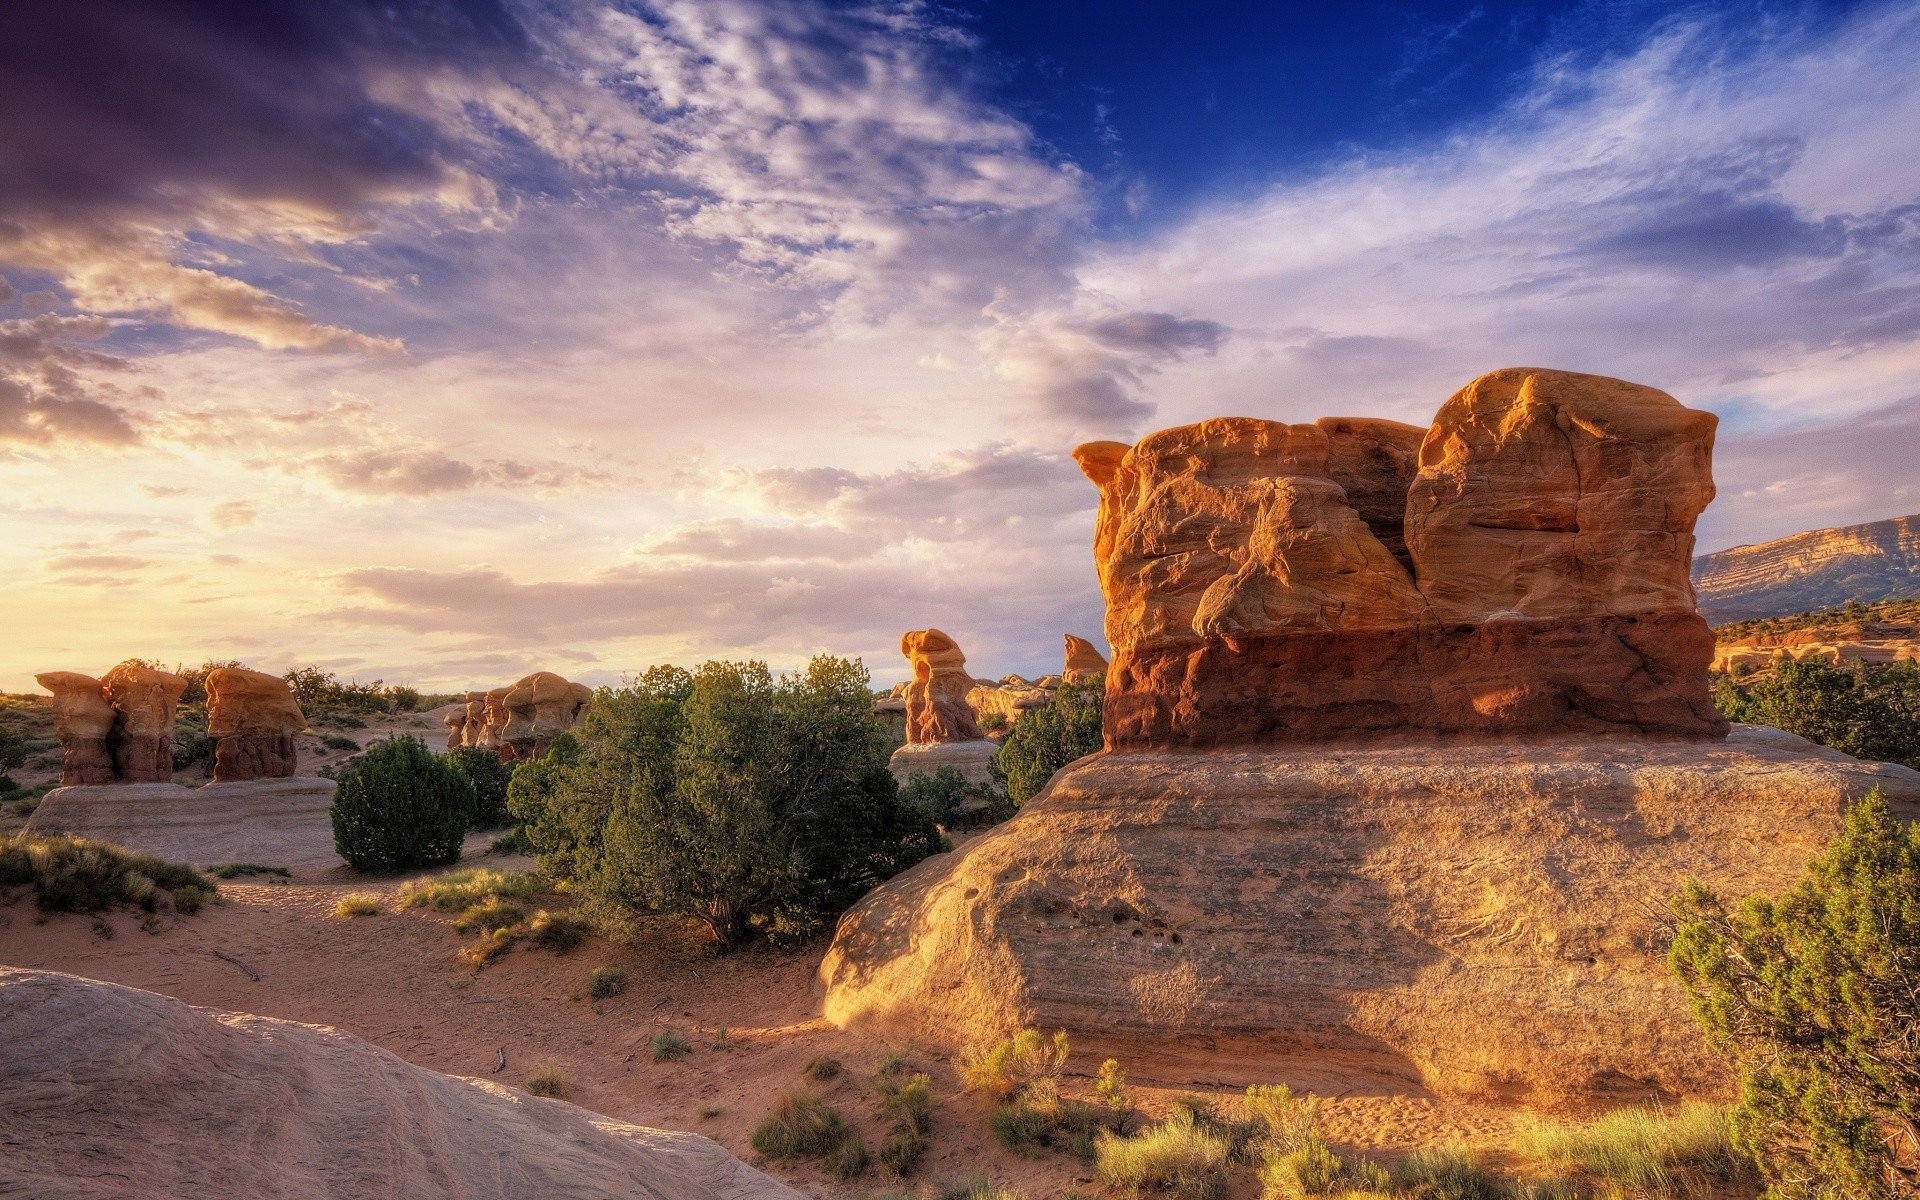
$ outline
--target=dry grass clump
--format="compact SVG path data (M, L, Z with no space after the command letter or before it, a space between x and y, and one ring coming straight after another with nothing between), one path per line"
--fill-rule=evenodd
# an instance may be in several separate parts
M1004 1100L1011 1099L1041 1079L1058 1082L1068 1055L1068 1038L1064 1031L1057 1031L1050 1040L1038 1030L1029 1028L988 1046L963 1053L956 1064L963 1086L970 1091L982 1091Z
M1026 1200L1024 1193L993 1183L987 1176L977 1174L961 1176L941 1182L936 1189L937 1200Z
M816 1056L807 1063L802 1071L807 1078L816 1082L825 1082L838 1076L843 1068L841 1063L836 1059L824 1056Z
M532 872L503 872L482 866L451 872L441 876L412 880L402 885L395 894L396 905L401 908L428 907L440 912L461 912L489 900L531 901L543 893L544 887L539 876Z
M337 902L333 910L333 916L344 919L376 915L381 912L380 897L377 893L357 892L345 895Z
M521 922L527 915L526 909L519 904L496 896L489 896L465 909L452 923L456 932L469 933L477 931L486 934L509 928Z
M1726 1113L1708 1104L1690 1103L1675 1109L1650 1104L1620 1109L1586 1123L1570 1124L1533 1120L1522 1133L1521 1150L1531 1159L1549 1168L1576 1173L1649 1196L1668 1197L1696 1190L1693 1185L1709 1179L1730 1180L1747 1176L1752 1168L1733 1145Z
M546 891L545 883L533 872L505 872L479 866L402 884L393 897L396 909L423 908L458 914L452 924L457 933L479 933L480 939L459 951L459 961L477 972L524 940L537 948L563 953L582 944L591 929L585 920L569 912L554 913L543 908L528 914L530 903Z
M525 937L536 948L562 953L576 948L584 942L590 931L589 923L569 912L554 913L542 908L526 924Z
M1126 1136L1102 1129L1095 1144L1095 1163L1099 1176L1110 1187L1129 1196L1163 1192L1183 1200L1207 1200L1225 1191L1235 1150L1230 1136L1214 1128L1190 1107L1177 1107L1167 1119L1135 1135Z
M595 1000L606 999L624 992L627 978L623 969L610 967L593 968L588 974L588 995Z
M859 1175L869 1164L868 1152L834 1109L820 1098L805 1092L782 1091L773 1109L750 1134L752 1149L773 1161L816 1158L831 1175L844 1180Z
M671 1030L664 1030L653 1036L649 1043L651 1060L656 1063L669 1062L692 1052L692 1045L685 1037Z
M1500 1179L1482 1165L1470 1148L1456 1146L1418 1150L1402 1163L1393 1175L1393 1183L1399 1191L1427 1200L1505 1200L1512 1194Z
M217 884L189 866L164 861L102 842L62 835L44 837L21 834L0 834L0 902L12 902L14 888L24 887L43 912L98 913L123 905L150 912L196 913L217 896Z
M875 1074L875 1082L882 1099L882 1115L890 1120L887 1137L878 1155L884 1167L896 1177L905 1177L926 1151L933 1107L930 1078L926 1073L911 1071L904 1051L895 1051L883 1057Z
M1036 1029L1024 1029L1004 1040L963 1053L956 1065L966 1090L984 1092L1003 1101L991 1118L991 1128L1003 1147L1024 1155L1036 1155L1044 1148L1062 1149L1090 1162L1094 1158L1096 1134L1102 1129L1125 1122L1109 1109L1064 1097L1059 1084L1069 1052L1068 1036L1061 1030L1049 1038Z
M556 1065L549 1063L538 1066L527 1077L526 1086L529 1093L536 1096L563 1100L571 1091L570 1081L563 1071Z
M284 866L273 866L242 862L230 862L208 867L207 873L221 879L230 880L243 876L267 875L288 878L292 877L290 870Z

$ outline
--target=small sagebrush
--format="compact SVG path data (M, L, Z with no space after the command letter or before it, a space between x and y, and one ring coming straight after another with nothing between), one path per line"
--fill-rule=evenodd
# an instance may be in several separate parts
M333 910L333 915L340 918L351 918L376 915L381 912L380 895L373 893L360 892L344 895L336 904Z
M571 913L566 912L556 913L541 909L527 922L525 936L537 948L562 953L576 948L584 942L590 930L587 922Z
M807 1078L816 1082L825 1082L838 1076L844 1068L838 1060L824 1056L816 1056L807 1063L803 1071Z
M1029 1028L988 1046L964 1052L955 1064L963 1084L969 1091L980 1091L1004 1099L1012 1098L1038 1079L1057 1080L1064 1069L1068 1053L1068 1038L1064 1031L1057 1031L1050 1040L1038 1030Z
M546 1064L536 1068L526 1079L527 1091L536 1096L558 1099L564 1098L571 1090L570 1080L557 1065Z
M649 1048L652 1061L656 1063L669 1062L692 1052L691 1043L683 1036L671 1030L664 1030L653 1036L649 1043Z
M286 878L292 877L288 867L238 862L231 862L209 867L206 872L221 879L230 880L243 876L270 875Z
M800 1158L819 1158L836 1148L850 1136L845 1123L836 1111L823 1100L807 1092L785 1091L779 1095L773 1108L750 1135L750 1144L755 1151L769 1159L782 1162Z

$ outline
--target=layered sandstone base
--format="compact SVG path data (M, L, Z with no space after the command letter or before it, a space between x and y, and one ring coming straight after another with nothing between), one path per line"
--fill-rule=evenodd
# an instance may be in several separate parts
M1171 647L1118 650L1108 674L1105 726L1110 749L1182 748L1338 740L1344 737L1415 730L1440 734L1497 735L1634 732L1663 737L1719 738L1728 727L1711 702L1706 673L1714 653L1714 634L1697 614L1677 612L1639 616L1490 620L1486 624L1358 631L1318 630Z
M287 778L295 775L298 763L298 751L293 735L237 735L221 738L216 745L213 779L217 783L224 782Z
M168 860L199 865L246 862L310 870L341 866L333 845L330 811L335 784L330 780L310 777L209 784L196 790L169 784L124 784L57 788L47 793L26 824L26 832L41 835L63 833L104 841Z
M1726 1095L1723 1059L1707 1052L1663 960L1665 903L1692 877L1733 895L1782 891L1839 830L1844 799L1882 786L1905 817L1920 816L1920 773L1851 759L1773 730L1738 727L1725 743L1553 738L1510 743L1338 744L1254 752L1102 754L1068 768L1015 818L956 852L932 858L877 890L844 917L820 973L829 1020L927 1044L963 1047L1025 1025L1069 1029L1081 1050L1119 1055L1138 1074L1181 1083L1372 1077L1545 1104L1654 1095Z
M201 1200L417 1200L517 1196L572 1200L628 1196L667 1200L802 1200L801 1194L750 1168L704 1136L632 1126L560 1101L540 1100L489 1082L424 1070L340 1030L251 1015L201 1010L157 994L52 972L0 968L0 1116L7 1150L0 1178L7 1195L80 1200L191 1196Z
M162 736L135 736L117 735L109 739L108 744L117 775L122 781L144 783L165 783L171 780L174 770L171 738Z

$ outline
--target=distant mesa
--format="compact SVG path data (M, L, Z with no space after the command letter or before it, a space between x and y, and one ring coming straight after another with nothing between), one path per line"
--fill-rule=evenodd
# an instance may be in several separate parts
M1705 685L1713 634L1694 610L1689 575L1694 521L1713 495L1710 466L1715 419L1649 387L1567 372L1512 368L1480 377L1446 402L1429 429L1344 417L1304 425L1228 417L1162 431L1123 449L1109 442L1080 447L1075 454L1101 493L1094 554L1107 604L1109 748L1133 749L1328 741L1359 734L1633 733L1696 739L1725 736Z
M208 736L216 740L213 779L215 783L261 779L291 778L297 772L298 756L294 735L307 731L307 722L285 678L247 669L228 667L211 670L206 676Z
M1871 523L1809 531L1755 545L1741 546L1694 559L1692 572L1702 615L1714 624L1791 615L1841 607L1851 601L1871 603L1920 597L1920 515L1896 517Z

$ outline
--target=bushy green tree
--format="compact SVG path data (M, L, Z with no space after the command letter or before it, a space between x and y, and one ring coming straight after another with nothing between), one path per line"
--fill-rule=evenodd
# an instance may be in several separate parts
M28 755L29 741L23 733L0 724L0 791L12 790L16 786L10 776L11 770L24 764Z
M1774 726L1857 757L1920 766L1920 664L1907 662L1879 665L1855 663L1837 667L1813 660L1798 662L1781 661L1762 674L1751 677L1722 676L1716 683L1715 702L1730 720Z
M1084 681L1061 684L1049 705L1021 713L989 770L1015 806L1021 805L1038 793L1062 766L1104 747L1103 725L1104 675L1096 675Z
M901 800L925 814L937 824L950 825L958 815L962 804L971 789L963 773L953 766L940 766L932 773L915 771L900 789Z
M372 745L354 764L339 775L331 815L337 852L358 871L383 872L447 864L458 860L464 835L471 823L476 803L474 786L462 772L433 754L418 738L402 735Z
M1711 1044L1732 1051L1741 1075L1741 1098L1731 1117L1735 1143L1758 1163L1774 1196L1787 1200L1887 1200L1920 1196L1920 841L1911 825L1897 819L1878 789L1849 807L1842 834L1790 892L1776 901L1752 896L1731 909L1710 890L1692 883L1674 905L1682 920L1668 957Z
M508 788L514 772L510 765L502 762L497 751L477 746L461 746L448 750L444 760L468 779L475 791L475 805L472 828L494 828L508 823Z
M872 715L867 673L857 662L821 656L803 674L775 679L762 663L708 663L693 673L658 667L629 686L597 695L572 749L517 771L508 802L536 850L542 870L564 879L588 898L636 911L686 913L703 920L720 948L730 948L756 926L773 934L802 934L882 880L940 848L934 824L902 801L887 765L887 731Z

